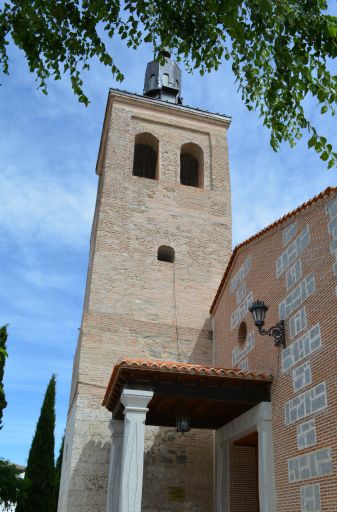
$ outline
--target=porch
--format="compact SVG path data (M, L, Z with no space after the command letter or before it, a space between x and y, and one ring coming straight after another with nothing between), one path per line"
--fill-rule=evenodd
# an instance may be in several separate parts
M254 447L256 466L256 509L260 512L275 512L275 494L270 393L271 375L234 369L213 368L190 364L168 362L123 360L114 367L103 403L112 414L111 426L112 436L112 445L110 462L107 512L140 512L142 500L145 425L173 427L183 428L187 421L191 429L207 429L215 431L215 459L216 463L214 500L216 512L230 512L231 505L230 498L231 491L230 486L230 451L233 446Z

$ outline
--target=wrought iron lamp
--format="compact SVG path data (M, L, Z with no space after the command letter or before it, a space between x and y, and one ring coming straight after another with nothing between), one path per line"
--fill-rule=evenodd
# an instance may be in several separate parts
M264 329L263 326L265 321L265 317L268 307L263 301L258 300L253 302L249 308L249 310L251 313L255 324L258 330L261 335L268 335L273 337L275 341L275 346L281 345L285 348L286 347L285 336L285 327L284 320L279 321L276 325L271 327L268 329Z
M186 416L177 416L176 419L176 430L177 432L181 432L183 435L185 432L189 432L190 428L190 418Z

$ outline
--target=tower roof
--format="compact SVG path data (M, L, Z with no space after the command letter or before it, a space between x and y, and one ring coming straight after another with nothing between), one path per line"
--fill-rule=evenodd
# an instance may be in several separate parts
M167 51L161 51L158 56L159 58L148 63L146 69L144 85L144 95L172 103L180 104L182 103L181 92L181 71L176 62L171 59L171 54Z

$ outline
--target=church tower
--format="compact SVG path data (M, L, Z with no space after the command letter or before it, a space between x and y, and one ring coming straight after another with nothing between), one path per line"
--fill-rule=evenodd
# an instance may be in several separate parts
M101 405L113 366L120 358L130 358L213 364L212 329L209 318L209 310L231 252L231 207L227 141L228 117L184 106L181 96L181 72L176 64L165 51L161 59L147 64L143 96L110 89L108 98L97 164L98 191L90 245L90 255L82 323L75 357L66 433L58 512L105 512L111 435L109 428L110 414ZM144 484L142 508L144 512L175 511L205 512L210 510L213 497L211 448L212 436L209 432L195 430L183 436L168 428L147 427L145 450Z

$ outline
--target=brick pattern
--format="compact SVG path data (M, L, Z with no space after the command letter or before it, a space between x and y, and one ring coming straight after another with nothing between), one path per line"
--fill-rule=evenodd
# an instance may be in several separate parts
M310 242L310 232L309 227L310 226L306 225L298 236L288 247L276 260L276 277L279 278L285 271L300 255L309 244Z
M243 281L240 285L236 291L236 304L238 305L241 303L245 296L247 292L246 288L246 281Z
M328 230L333 239L330 244L330 248L331 254L333 254L335 258L335 262L333 265L333 274L337 276L337 199L333 199L333 200L328 202L326 206L326 211L329 216L330 220L328 226Z
M306 421L302 423L297 425L297 446L299 450L301 450L316 445L317 441L316 433L315 418Z
M288 290L296 283L301 279L302 275L302 265L300 257L295 263L286 273L286 282L287 290Z
M327 399L326 386L325 381L319 384L288 401L285 405L285 424L289 425L327 407Z
M258 512L257 473L257 455L255 447L246 447L233 445L230 449L230 507L230 512L241 512L245 511L254 512Z
M250 332L247 336L246 340L243 347L239 346L235 348L232 352L232 365L234 368L237 367L239 362L244 358L252 351L255 346L255 341L254 332Z
M290 339L292 339L299 335L303 330L307 328L307 318L305 306L303 306L300 310L295 313L289 320L289 335Z
M230 290L232 292L234 292L240 283L246 278L248 274L251 269L252 265L251 257L249 256L248 256L241 266L238 271L234 276L231 281Z
M296 234L298 225L298 222L295 221L282 230L283 244L285 246L293 239Z
M293 371L293 388L295 393L299 391L312 383L312 375L310 363L311 362L307 361L305 363L301 365L296 367Z
M249 370L249 367L248 358L246 357L237 364L237 367L243 370Z
M316 483L317 484L313 484L301 486L301 512L321 512L320 488L320 485Z
M321 334L320 325L316 324L315 326L311 328L300 337L298 338L282 352L282 367L283 371L288 370L321 347Z
M326 448L313 452L307 453L291 459L288 461L289 477L289 481L290 483L328 475L330 475L333 471L331 452L331 448Z
M248 332L255 331L255 348L236 364L249 358L249 369L269 371L276 377L272 389L274 447L277 499L277 512L301 511L336 512L336 489L335 485L337 457L336 427L337 405L335 361L336 357L336 328L337 284L334 274L337 247L336 234L331 220L337 217L337 196L333 191L334 196L325 196L291 218L296 224L296 230L287 225L280 223L239 247L223 282L221 294L213 311L215 340L215 364L230 365L234 362L233 354L238 354L240 347L238 337L239 324L232 328L232 313L238 307L230 289L231 278L236 274L247 258L251 255L252 267L245 279L247 290L251 290L254 298L264 300L269 306L266 318L266 328L275 324L281 316L286 319L286 348L279 351L273 347L272 341L265 336L260 336L253 324L251 314L245 317ZM292 473L289 482L289 465ZM263 261L263 273L261 273L261 261Z
M233 329L238 325L240 324L247 314L249 309L249 307L252 303L254 299L253 298L253 293L250 291L246 296L242 302L233 312L231 316L231 328Z
M78 345L78 362L74 368L70 416L74 422L73 428L67 427L68 456L63 472L68 475L61 487L62 505L58 512L105 512L106 491L111 434L108 427L109 413L100 405L113 367L120 357L184 361L212 365L211 325L209 318L209 308L231 252L231 216L229 175L225 124L208 116L156 101L143 101L135 96L111 92L103 132L100 163L100 184L92 232L90 258L83 318ZM177 474L182 478L186 500L182 508L202 512L212 506L212 434L207 431L195 431L189 436L170 438L165 429L147 428L145 468L143 512L157 510L159 497L162 510L174 512L177 505L169 500L168 488L177 485ZM135 137L143 133L150 133L159 140L158 179L153 180L132 175ZM204 188L180 185L180 150L182 145L190 142L198 145L203 151ZM162 245L172 246L175 251L175 265L157 260L157 249ZM81 409L85 397L87 406Z
M283 301L279 305L279 313L280 319L284 319L290 315L294 311L315 291L315 277L312 271Z

